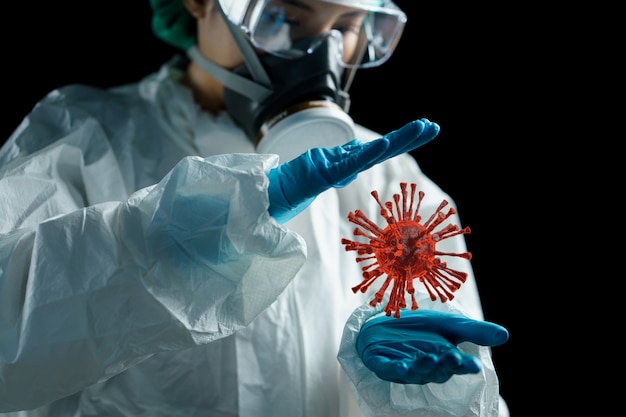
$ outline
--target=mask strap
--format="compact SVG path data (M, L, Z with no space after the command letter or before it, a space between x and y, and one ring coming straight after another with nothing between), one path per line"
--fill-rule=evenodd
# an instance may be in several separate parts
M215 2L221 15L228 27L244 58L245 64L254 80L268 87L272 86L272 82L262 66L257 54L253 47L244 34L242 30L234 25L224 11L219 0Z
M242 95L258 102L262 102L273 93L271 80L265 71L256 53L242 31L233 24L225 13L219 1L215 3L231 34L244 58L244 62L254 80L252 80L228 70L213 62L200 53L196 45L191 46L187 51L187 55L205 71L214 76L225 86L234 91Z
M213 62L200 53L200 52L195 44L187 50L187 55L205 71L213 76L230 89L242 95L252 99L258 102L262 102L272 94L272 90L247 78L226 69Z

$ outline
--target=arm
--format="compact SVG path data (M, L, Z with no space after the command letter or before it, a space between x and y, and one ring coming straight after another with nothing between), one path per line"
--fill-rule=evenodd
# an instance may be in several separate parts
M271 221L267 211L267 171L276 161L259 155L184 159L158 185L135 192L128 201L103 203L81 209L76 193L61 186L61 178L44 178L51 173L62 172L60 163L68 160L51 151L2 172L0 179L0 205L4 219L16 225L11 230L4 222L0 242L0 306L2 310L0 326L0 411L32 408L73 393L88 385L108 378L157 352L181 349L228 335L247 324L276 298L304 262L304 245L300 238ZM66 211L35 224L36 213L62 206ZM30 190L25 197L17 183Z

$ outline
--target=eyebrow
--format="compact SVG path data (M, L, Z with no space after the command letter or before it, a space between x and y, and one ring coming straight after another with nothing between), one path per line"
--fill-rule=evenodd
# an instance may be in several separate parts
M297 0L281 0L282 2L293 6L296 7L307 10L308 11L313 11L313 10L310 6L306 4L301 1Z

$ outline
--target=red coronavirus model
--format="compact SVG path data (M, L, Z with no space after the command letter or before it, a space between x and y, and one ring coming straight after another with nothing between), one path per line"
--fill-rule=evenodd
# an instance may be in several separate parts
M369 304L373 307L381 302L386 291L391 284L389 300L384 309L387 316L400 317L400 309L406 307L405 293L411 294L411 310L419 309L414 295L415 289L413 280L418 279L424 286L433 302L438 298L442 303L454 298L454 294L466 280L468 274L450 268L441 260L439 256L456 256L471 260L471 252L447 253L436 250L437 243L450 237L471 232L469 227L461 229L458 225L448 224L435 231L445 220L457 212L451 206L445 214L443 210L449 203L444 199L434 213L421 224L422 217L418 213L425 194L419 190L417 203L415 202L416 184L410 184L410 197L405 182L400 183L401 194L393 194L394 202L388 201L383 205L376 190L370 192L381 208L380 215L387 221L387 226L383 229L369 219L359 209L347 215L349 221L359 226L352 231L354 235L370 239L367 243L354 241L344 238L341 241L347 251L357 251L356 263L373 261L362 267L364 281L352 288L353 293L365 292L375 280L384 275L386 279ZM414 202L417 206L413 212Z

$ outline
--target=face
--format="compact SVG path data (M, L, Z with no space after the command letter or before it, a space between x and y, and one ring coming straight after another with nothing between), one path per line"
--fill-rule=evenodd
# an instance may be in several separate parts
M266 5L258 28L275 26L280 20L281 28L287 31L285 37L292 41L305 37L315 37L333 30L340 34L343 41L344 62L349 62L358 48L362 24L367 12L341 5L315 0L271 0ZM196 8L201 3L201 10L193 14L197 18L198 28L198 45L202 53L208 58L225 68L232 69L244 63L243 57L232 37L228 28L215 4L215 0L187 0L188 3L196 3ZM261 37L252 40L263 42Z
M342 41L344 63L348 62L355 55L353 51L364 50L357 45L363 37L363 22L367 14L361 10L318 0L252 0L252 6L263 6L249 9L258 12L255 28L267 23L264 28L270 31L259 31L254 33L268 34L273 42L279 41L278 49L283 51L303 53L310 44L302 48L297 40L303 37L310 39L332 31L333 37ZM232 70L244 64L244 59L218 7L217 0L183 0L187 8L197 21L197 46L204 57L226 69ZM224 87L220 81L192 61L187 69L186 76L183 82L193 90L196 101L207 111L214 112L225 108L224 99ZM260 54L270 51L279 56L276 49L264 48L251 36L252 41ZM276 29L274 33L279 33L279 37L272 35L271 29ZM239 21L234 24L245 26L245 22Z

